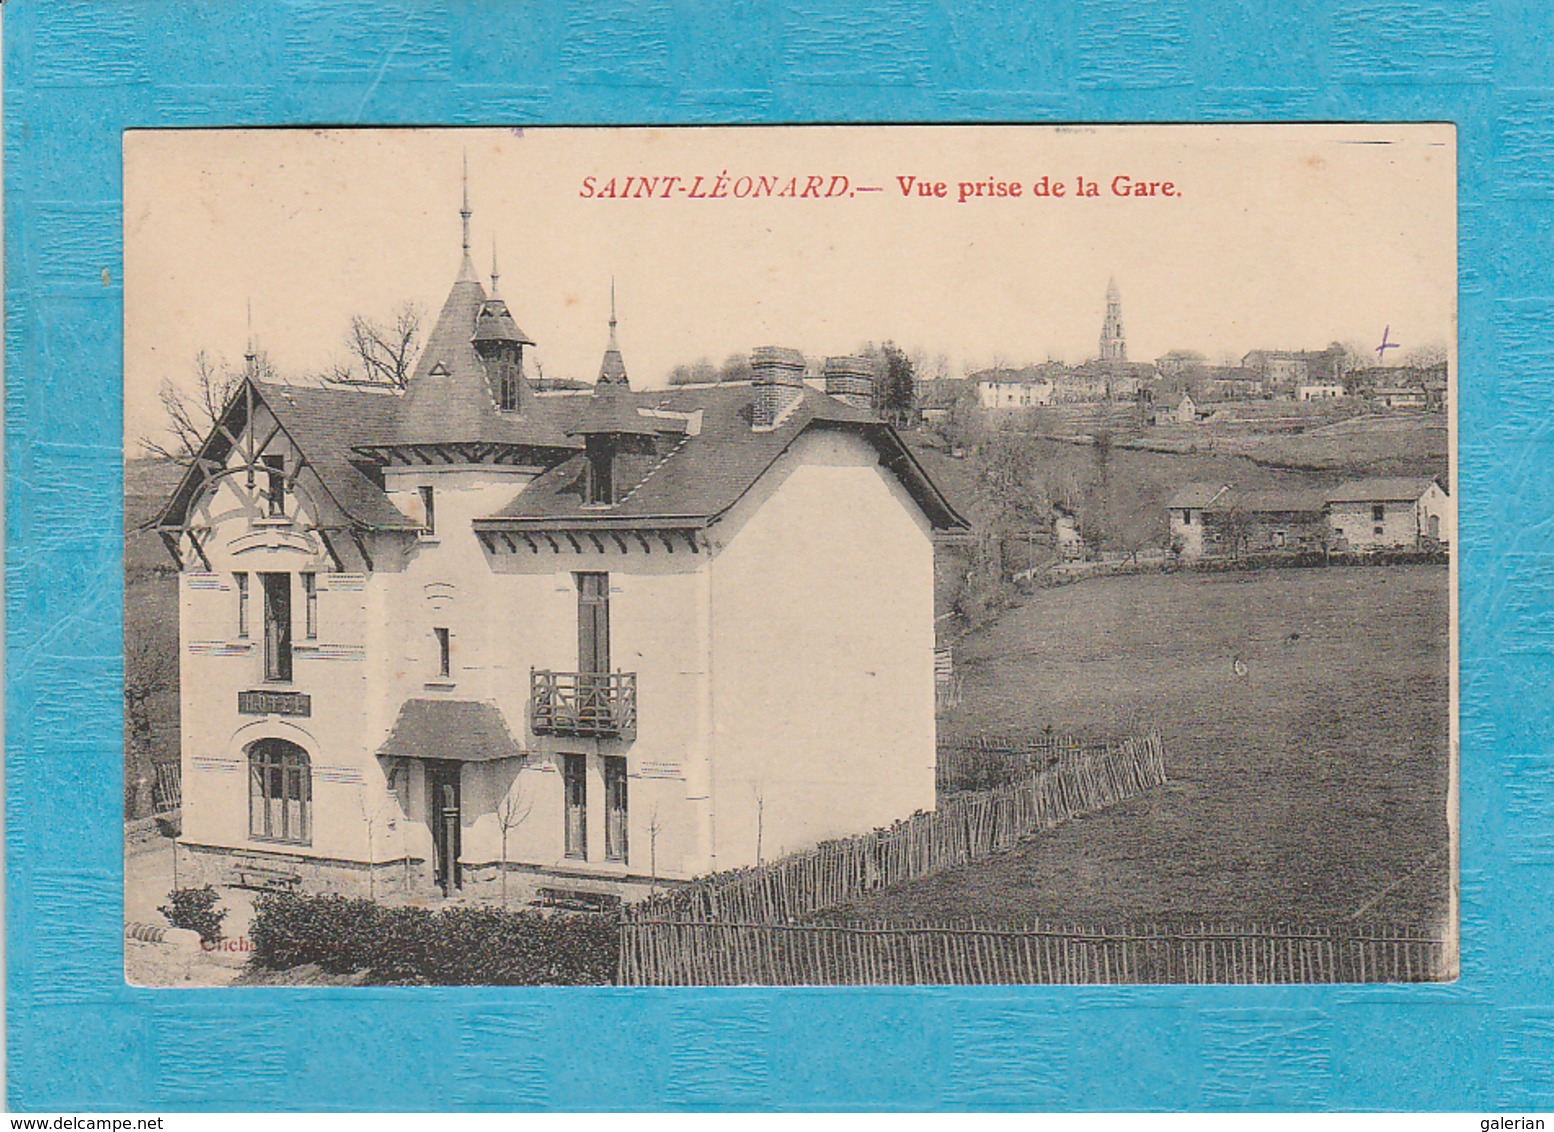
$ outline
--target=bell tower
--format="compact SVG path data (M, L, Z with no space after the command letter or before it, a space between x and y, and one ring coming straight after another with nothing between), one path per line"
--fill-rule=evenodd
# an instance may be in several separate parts
M1120 306L1120 294L1114 277L1109 280L1106 295L1106 311L1099 343L1099 359L1104 362L1127 361L1126 345Z

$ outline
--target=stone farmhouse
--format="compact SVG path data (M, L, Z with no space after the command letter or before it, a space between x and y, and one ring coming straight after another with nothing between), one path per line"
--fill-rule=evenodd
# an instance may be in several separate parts
M505 868L615 895L742 865L869 829L935 806L933 537L966 526L895 432L869 411L846 364L835 368L837 397L805 387L803 357L789 349L755 350L752 380L648 392L631 388L613 317L596 384L584 392L537 393L523 372L533 342L470 265L466 205L463 265L403 393L244 381L156 522L179 567L184 825L179 846L181 883L265 880L324 891L450 893L487 884Z
M1422 546L1430 544L1449 545L1455 541L1455 514L1451 499L1436 480L1426 477L1365 478L1328 491L1324 515L1334 549L1359 550Z
M1354 481L1326 491L1246 490L1222 484L1193 483L1180 487L1167 502L1168 528L1173 545L1183 561L1251 554L1297 553L1307 551L1359 552L1449 546L1454 536L1454 514L1450 499L1434 479L1426 478L1371 478Z

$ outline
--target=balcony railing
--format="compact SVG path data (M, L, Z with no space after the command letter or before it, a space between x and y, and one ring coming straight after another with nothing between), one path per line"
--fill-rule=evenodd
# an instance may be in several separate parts
M531 670L531 727L536 734L549 734L604 737L635 737L637 723L636 673L589 673Z

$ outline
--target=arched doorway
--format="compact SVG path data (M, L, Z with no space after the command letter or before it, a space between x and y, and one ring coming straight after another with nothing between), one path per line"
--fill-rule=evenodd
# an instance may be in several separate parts
M297 744L281 738L263 738L248 745L250 833L251 839L307 845L311 843L311 765L307 752Z

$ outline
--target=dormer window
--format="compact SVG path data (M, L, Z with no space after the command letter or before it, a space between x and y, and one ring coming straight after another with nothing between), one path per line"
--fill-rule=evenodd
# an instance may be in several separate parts
M586 437L587 470L586 477L586 503L593 505L611 505L615 502L613 484L614 438L604 433Z
M285 516L286 479L285 474L285 456L267 454L262 457L267 476L266 500L268 517L277 518Z

